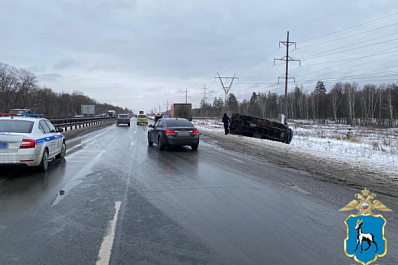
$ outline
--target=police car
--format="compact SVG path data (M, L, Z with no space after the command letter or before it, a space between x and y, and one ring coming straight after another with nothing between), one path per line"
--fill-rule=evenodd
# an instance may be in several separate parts
M7 166L20 165L33 166L37 167L42 171L47 171L49 161L55 158L63 158L66 153L66 147L65 138L62 133L63 129L56 129L50 121L44 118L36 117L13 116L12 114L0 114L0 166L3 165Z

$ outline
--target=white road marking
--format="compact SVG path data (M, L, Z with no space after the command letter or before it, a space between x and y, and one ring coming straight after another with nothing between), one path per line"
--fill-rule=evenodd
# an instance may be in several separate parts
M80 147L87 143L91 142L92 141L96 138L101 136L109 132L111 130L108 130L104 132L95 136L94 136L91 138L87 140L83 141L79 144L68 149L67 152L67 153L70 152L70 151Z
M242 163L243 163L243 161L232 157L232 160Z
M115 235L115 230L117 222L118 214L120 207L121 203L122 202L119 201L115 202L115 207L116 211L113 220L111 220L108 227L107 234L104 238L103 242L102 242L98 257L96 264L97 265L107 265L109 264L112 248Z
M132 150L134 145L134 142L131 142L130 146L130 150Z

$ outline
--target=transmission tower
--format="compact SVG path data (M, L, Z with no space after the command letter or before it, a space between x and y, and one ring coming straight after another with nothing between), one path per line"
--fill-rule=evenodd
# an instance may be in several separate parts
M288 75L288 69L289 61L299 61L299 65L301 66L301 62L300 60L296 60L290 57L289 54L289 46L294 44L296 49L296 42L290 42L289 39L289 31L287 31L287 40L285 41L280 41L279 43L279 47L281 47L281 43L282 44L286 46L286 56L282 58L278 59L274 59L274 63L275 65L275 60L280 60L285 61L286 66L285 77L285 103L284 114L287 120L288 115L288 111L287 94L287 89L288 79L290 79L290 77ZM279 83L279 79L278 77L278 81Z
M236 76L236 72L233 77L221 77L218 72L217 74L222 86L225 93L225 103L224 101L225 109L225 113L227 113L228 109L227 105L227 101L229 90L231 89L234 79L239 79L239 77L234 77ZM223 79L225 79L225 82L228 82L229 79L231 79L231 81L228 87L225 86L222 80ZM215 78L217 78L216 76Z

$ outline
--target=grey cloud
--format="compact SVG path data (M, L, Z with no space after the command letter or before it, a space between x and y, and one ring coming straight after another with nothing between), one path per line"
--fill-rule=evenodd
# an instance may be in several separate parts
M61 70L69 68L73 68L77 66L78 66L78 62L74 60L70 59L64 59L60 61L53 66L53 69L57 70Z
M48 81L50 82L57 81L62 78L63 78L65 77L57 73L48 73L50 74L45 74L37 76L38 79L42 81Z

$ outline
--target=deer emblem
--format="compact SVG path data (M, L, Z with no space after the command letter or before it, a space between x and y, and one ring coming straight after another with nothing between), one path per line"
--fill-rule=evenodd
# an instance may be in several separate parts
M355 230L357 230L357 243L356 247L354 251L357 251L359 243L361 245L361 249L360 253L364 252L363 251L363 241L365 241L368 243L368 247L364 250L367 251L370 247L372 242L376 247L375 253L376 252L378 251L378 247L376 242L374 240L374 235L370 233L362 233L362 229L361 227L363 223L363 220L359 220L359 218L356 223Z

